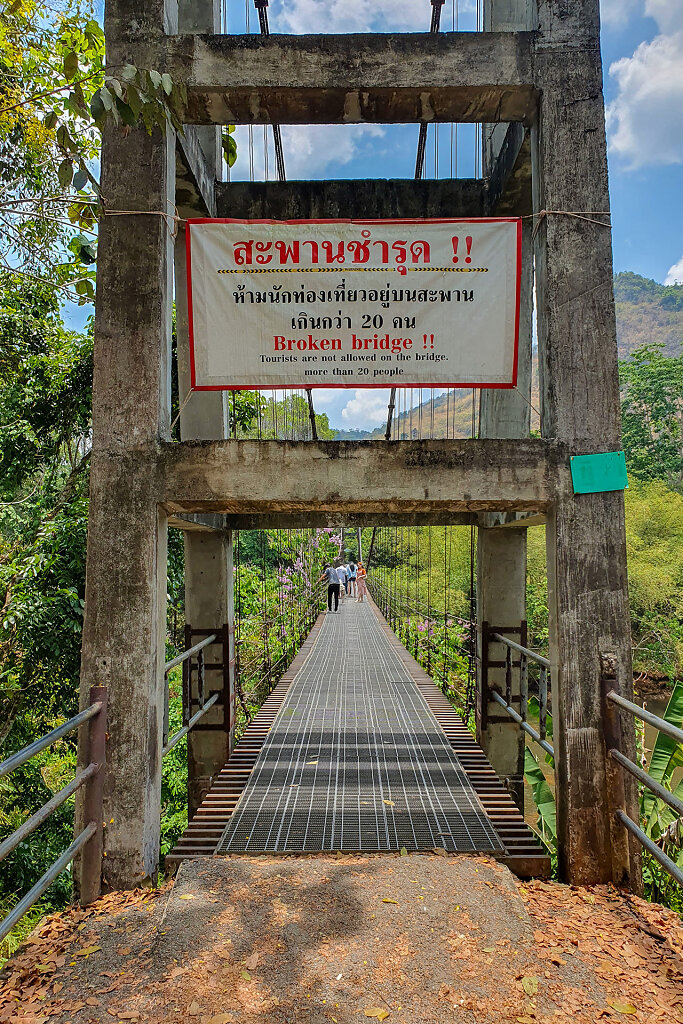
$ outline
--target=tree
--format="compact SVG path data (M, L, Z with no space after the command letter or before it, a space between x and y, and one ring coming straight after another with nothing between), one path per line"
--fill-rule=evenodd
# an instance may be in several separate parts
M104 35L88 0L56 0L56 7L41 0L16 0L6 3L0 16L0 227L3 240L0 250L0 267L22 275L25 279L43 282L82 304L94 299L97 221L105 212L106 198L101 197L95 171L100 149L100 129L110 121L126 132L139 123L151 132L155 127L165 131L168 124L181 131L180 113L186 98L183 88L175 87L170 76L151 69L140 69L130 64L104 67Z
M619 364L623 395L622 406L623 443L629 471L633 477L643 480L663 479L671 487L679 491L683 490L683 357L664 357L661 345L647 345L635 351L630 359Z

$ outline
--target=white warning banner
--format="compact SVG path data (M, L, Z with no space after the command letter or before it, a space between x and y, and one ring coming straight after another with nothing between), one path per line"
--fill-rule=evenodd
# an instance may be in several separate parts
M478 220L277 221L191 220L186 228L192 386L197 390L303 387L512 387L516 385L521 257L521 222L517 219Z

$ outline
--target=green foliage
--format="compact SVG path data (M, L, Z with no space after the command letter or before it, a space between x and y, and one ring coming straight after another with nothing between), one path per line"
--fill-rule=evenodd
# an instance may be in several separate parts
M620 375L623 392L622 411L623 444L630 476L642 480L664 479L671 488L683 491L683 355L676 357L665 357L662 345L647 345L634 352L630 359L620 363Z
M640 814L643 829L679 867L683 867L683 832L680 819L662 800L654 796L646 787L641 791ZM683 748L673 740L660 732L657 737L647 770L649 775L679 798L683 800L683 782L680 777L680 770L683 765ZM683 914L683 890L649 853L644 853L643 878L646 896L653 901L662 902ZM683 728L683 683L678 682L675 686L663 716L666 721L679 729Z
M96 260L96 223L104 208L98 182L93 173L100 150L100 132L108 125L126 133L139 124L149 131L158 128L165 132L168 123L181 132L181 114L186 101L185 90L164 73L128 65L104 67L104 32L95 18L90 0L57 0L56 5L42 0L17 0L3 5L0 27L0 222L4 241L0 265L53 288L64 290L79 305L94 300L94 264Z
M555 854L557 839L556 806L554 794L541 768L538 759L527 745L525 752L524 776L532 790L534 801L538 811L538 816L537 830L542 840L551 852Z
M683 495L671 490L661 481L640 482L635 480L625 492L627 549L634 666L638 671L663 673L671 678L679 677L683 669ZM527 612L530 646L541 651L547 650L548 622L545 540L545 528L536 528L528 531L527 594Z
M634 662L636 669L642 671L658 670L675 679L683 671L683 495L670 490L660 480L647 483L634 483L626 492L626 530Z

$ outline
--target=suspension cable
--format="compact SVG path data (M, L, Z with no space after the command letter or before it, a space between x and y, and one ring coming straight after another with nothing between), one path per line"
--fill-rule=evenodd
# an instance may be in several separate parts
M421 122L419 129L418 147L417 151L415 173L415 179L419 180L424 176L424 171L428 125L427 122ZM435 34L439 32L440 28L441 11L445 0L431 0L432 9L430 29L430 33Z
M277 173L279 180L283 182L286 180L285 166L280 126L277 124L272 124ZM267 11L269 0L254 0L254 5L258 13L260 30L262 36L266 37L270 35Z

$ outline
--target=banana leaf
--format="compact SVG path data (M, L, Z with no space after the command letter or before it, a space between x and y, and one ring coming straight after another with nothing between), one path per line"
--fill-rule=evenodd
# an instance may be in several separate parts
M539 815L539 830L543 839L551 848L555 850L557 831L555 798L551 789L536 758L528 747L525 750L525 778L531 787L534 799Z
M673 774L677 767L683 767L683 747L663 733L659 733L654 746L648 770L653 779L668 788ZM676 682L663 717L670 724L683 729L683 683ZM651 835L651 829L656 829L659 817L657 804L665 808L647 788L642 797L642 813L647 822L647 832Z

